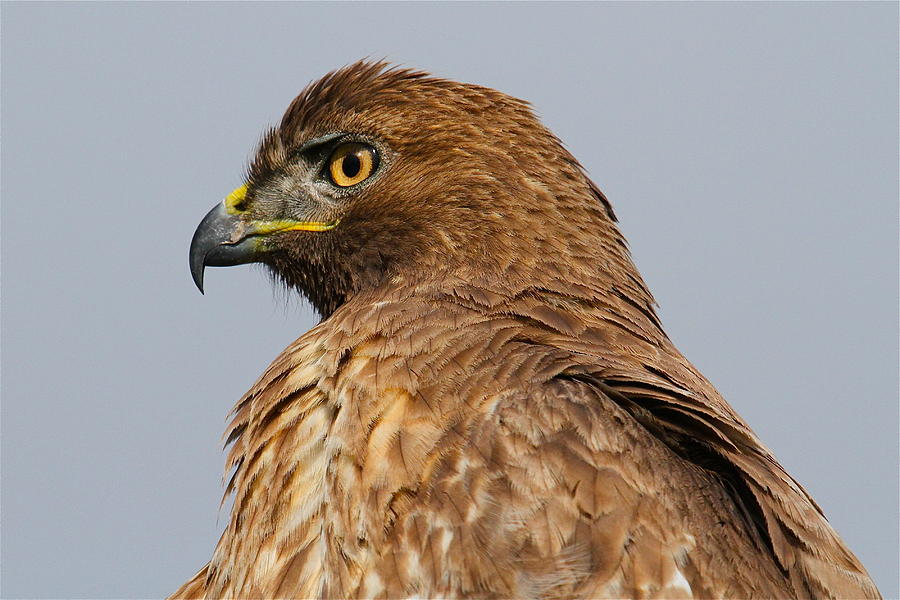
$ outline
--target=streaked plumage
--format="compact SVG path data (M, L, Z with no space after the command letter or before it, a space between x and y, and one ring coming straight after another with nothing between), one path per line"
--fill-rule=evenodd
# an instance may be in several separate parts
M311 300L324 320L285 350L237 405L226 435L231 445L226 465L235 507L210 563L172 596L177 598L444 597L546 598L879 597L864 568L838 537L808 494L786 473L755 434L667 338L606 199L560 142L536 120L527 104L492 90L359 62L312 84L291 104L279 128L267 134L250 169L246 195L228 217L240 227L290 217L292 223L338 223L328 230L280 230L261 241L252 257ZM304 143L344 133L380 151L380 166L362 187L329 191ZM219 264L192 249L192 264Z

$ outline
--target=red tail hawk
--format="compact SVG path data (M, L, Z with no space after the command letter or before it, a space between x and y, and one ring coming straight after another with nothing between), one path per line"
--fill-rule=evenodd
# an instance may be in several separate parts
M830 526L817 505L702 375L680 354L663 331L650 293L633 263L610 204L559 140L539 123L526 103L496 91L373 63L356 63L313 83L292 102L278 128L265 135L245 183L203 219L191 245L191 271L202 290L203 267L262 262L283 283L305 294L324 319L284 351L236 406L227 432L234 510L210 561L173 598L570 598L876 598L879 594L863 567Z

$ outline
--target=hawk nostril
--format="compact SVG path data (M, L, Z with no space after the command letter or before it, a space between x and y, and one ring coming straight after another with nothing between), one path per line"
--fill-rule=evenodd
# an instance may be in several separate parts
M230 214L234 214L246 211L247 193L248 184L244 184L233 191L225 198L224 202L226 209Z

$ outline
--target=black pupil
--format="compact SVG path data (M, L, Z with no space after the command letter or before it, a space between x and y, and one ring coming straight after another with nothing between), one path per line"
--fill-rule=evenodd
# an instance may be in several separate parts
M358 175L361 169L361 161L357 154L347 154L342 161L342 171L345 176L352 179Z

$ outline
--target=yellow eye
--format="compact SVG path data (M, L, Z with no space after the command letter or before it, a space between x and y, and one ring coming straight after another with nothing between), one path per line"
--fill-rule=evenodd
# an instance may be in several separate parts
M329 172L333 183L340 187L348 187L360 183L371 175L377 166L378 157L375 149L367 145L359 143L346 143L338 147L329 159Z

